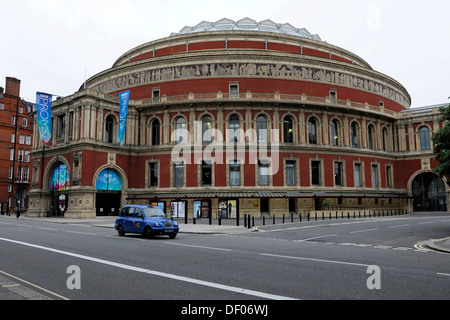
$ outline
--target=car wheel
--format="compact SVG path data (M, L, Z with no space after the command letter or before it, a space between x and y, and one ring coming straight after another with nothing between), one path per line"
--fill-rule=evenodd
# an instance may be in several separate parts
M143 236L146 238L153 238L153 232L151 228L152 227L148 227L148 225L144 230Z
M119 237L120 236L124 236L125 234L125 233L123 228L120 224L117 229Z
M170 234L169 237L170 239L174 239L177 235L175 232L174 234Z

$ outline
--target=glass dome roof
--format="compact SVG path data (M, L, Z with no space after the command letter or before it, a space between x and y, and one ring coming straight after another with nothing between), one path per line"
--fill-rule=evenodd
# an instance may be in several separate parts
M235 21L225 18L214 22L203 21L193 27L186 26L177 33L173 33L169 36L173 36L199 32L222 31L238 30L245 31L257 31L270 32L298 36L318 41L322 41L320 37L316 34L314 35L304 28L296 28L288 23L278 24L268 19L260 22L247 18Z

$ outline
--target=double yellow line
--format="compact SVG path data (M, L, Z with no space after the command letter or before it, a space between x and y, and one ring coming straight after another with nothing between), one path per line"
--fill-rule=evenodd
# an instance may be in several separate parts
M0 270L0 273L5 275L8 277L12 278L25 284L29 286L31 286L49 294L63 300L70 300L70 299L55 293L51 291L34 284L15 276ZM11 284L13 285L9 285L3 286L7 288L13 287L17 287L21 285L17 284Z

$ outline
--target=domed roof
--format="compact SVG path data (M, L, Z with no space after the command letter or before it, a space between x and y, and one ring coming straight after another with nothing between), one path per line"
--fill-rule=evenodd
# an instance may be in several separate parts
M173 33L169 36L173 36L200 32L223 31L239 30L242 31L255 31L270 32L298 36L314 40L321 41L321 39L318 35L314 35L304 28L296 28L288 23L279 24L268 19L260 22L247 18L235 21L225 18L214 22L203 21L193 27L186 26L177 33Z

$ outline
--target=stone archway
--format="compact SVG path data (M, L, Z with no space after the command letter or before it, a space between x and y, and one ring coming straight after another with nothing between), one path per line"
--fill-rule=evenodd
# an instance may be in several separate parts
M118 215L119 209L122 205L122 199L123 191L127 184L126 176L122 170L115 166L103 166L97 171L93 185L96 191L95 202L96 216L113 216Z
M411 189L413 200L413 207L414 211L447 211L447 205L446 186L443 180L436 174L432 172L423 172L414 177L411 183Z

